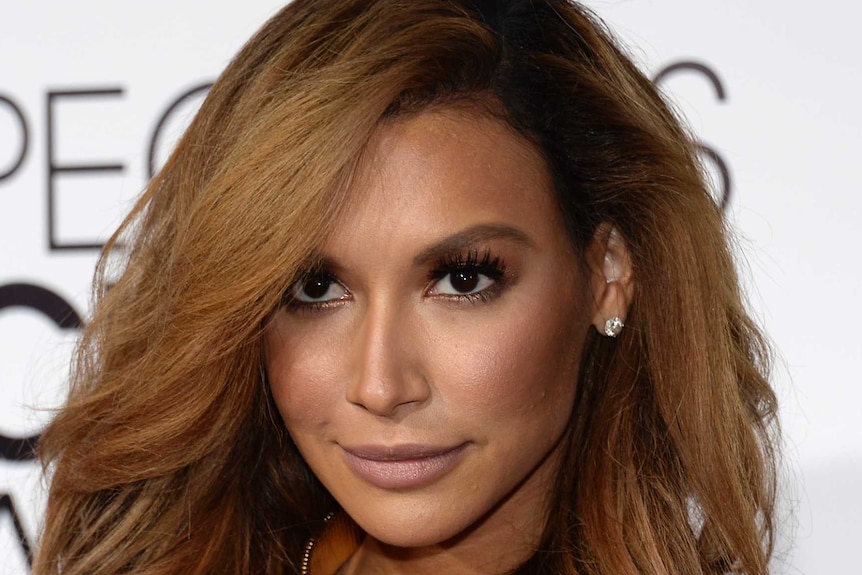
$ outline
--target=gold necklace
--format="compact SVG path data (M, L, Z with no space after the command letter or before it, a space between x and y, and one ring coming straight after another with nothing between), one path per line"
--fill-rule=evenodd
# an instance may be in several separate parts
M315 543L315 538L309 538L305 545L303 557L301 565L301 575L309 575L309 566L311 553Z
M332 512L325 517L323 530L318 537L311 537L306 542L301 564L301 575L333 575L351 557L361 544L364 534L354 522L344 513L336 513Z

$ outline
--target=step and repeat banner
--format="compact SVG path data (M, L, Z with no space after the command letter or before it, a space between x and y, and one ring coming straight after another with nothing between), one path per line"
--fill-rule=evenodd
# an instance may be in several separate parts
M619 35L642 68L674 102L700 140L716 198L736 233L740 268L753 312L770 336L778 352L774 384L781 400L785 438L780 542L774 573L849 575L859 573L857 547L862 534L862 445L860 356L862 352L862 271L857 250L862 246L862 197L858 170L862 153L862 42L855 27L862 17L862 7L842 0L825 0L815 6L798 0L695 2L688 0L588 1ZM80 329L89 319L88 293L98 249L165 158L221 70L246 39L283 4L275 0L215 1L36 0L4 4L0 19L0 573L26 575L37 542L46 489L31 447L63 397L70 355Z

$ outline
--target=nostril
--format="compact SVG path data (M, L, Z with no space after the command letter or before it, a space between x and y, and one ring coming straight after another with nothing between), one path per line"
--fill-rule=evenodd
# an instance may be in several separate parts
M416 345L416 322L407 309L391 296L386 298L378 291L378 297L370 299L352 342L350 373L346 393L347 401L358 406L375 415L390 416L398 409L425 401L430 393L423 375L420 346Z

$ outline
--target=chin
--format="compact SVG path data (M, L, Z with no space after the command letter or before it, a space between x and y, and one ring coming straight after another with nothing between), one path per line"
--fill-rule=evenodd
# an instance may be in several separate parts
M417 529L413 526L405 529L397 530L390 525L383 530L374 532L366 531L366 533L382 544L393 547L406 548L419 548L436 546L454 537L455 536L439 530Z
M384 545L402 548L420 548L437 546L457 537L463 532L457 529L449 530L441 529L439 525L430 528L417 526L414 521L408 526L385 525L382 530L365 530L366 533Z
M471 517L463 508L457 517L428 510L418 510L407 505L397 507L390 513L386 506L380 504L377 508L378 513L351 512L347 509L349 515L367 534L383 544L395 547L412 548L434 546L455 538L469 530L478 519Z

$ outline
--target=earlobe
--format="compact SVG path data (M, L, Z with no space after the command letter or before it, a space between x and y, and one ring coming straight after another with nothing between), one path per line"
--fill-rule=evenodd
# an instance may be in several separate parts
M617 229L609 224L602 224L598 228L586 253L587 264L590 271L590 282L593 294L592 322L598 332L611 337L617 337L624 327L634 289L630 254L623 238Z

